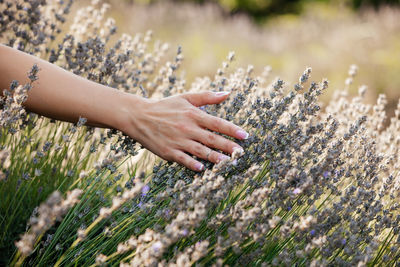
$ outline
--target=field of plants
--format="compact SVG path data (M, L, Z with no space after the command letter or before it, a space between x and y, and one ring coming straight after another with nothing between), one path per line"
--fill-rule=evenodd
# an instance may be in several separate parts
M367 9L356 13L346 8L335 5L324 5L317 1L305 1L304 11L300 15L287 14L280 16L269 17L265 23L254 25L252 19L242 14L228 15L220 10L217 6L210 4L199 6L188 3L176 5L167 1L160 1L151 5L129 5L117 0L111 2L110 14L115 20L120 33L129 33L133 35L138 32L145 32L151 28L155 37L169 43L171 47L168 56L172 57L178 46L182 46L185 59L181 70L188 84L195 81L197 77L213 76L231 50L237 53L236 61L231 64L232 69L253 65L255 73L262 73L267 65L271 67L271 77L279 76L288 83L295 82L306 66L312 66L314 80L329 79L330 85L326 92L321 97L321 103L328 104L335 90L342 89L349 65L356 64L360 70L357 76L357 86L348 89L351 96L357 95L358 85L366 84L369 89L365 96L365 101L370 104L375 103L378 95L383 93L388 96L387 112L391 117L394 113L400 93L400 74L400 60L400 19L400 9L384 7L377 11ZM176 10L174 16L170 16L170 10Z
M185 47L173 47L153 37L152 32L118 35L115 20L106 16L109 5L96 1L77 7L70 1L16 1L0 1L0 39L1 43L35 55L85 78L117 89L151 98L167 97L185 92L230 91L228 99L220 104L202 107L205 112L232 122L246 130L251 135L246 140L235 140L245 151L237 151L228 159L216 164L199 159L205 166L205 171L197 173L175 163L162 160L119 131L86 126L84 117L74 124L49 119L27 111L22 107L30 89L40 82L40 70L35 65L27 71L27 84L14 81L2 92L0 117L0 265L23 266L224 266L396 266L400 260L400 194L400 103L394 107L394 117L386 116L387 96L379 94L373 104L366 99L367 87L357 85L358 66L354 65L339 71L346 74L338 90L332 90L329 99L321 103L321 98L328 89L328 79L315 79L311 67L306 66L292 82L272 76L269 66L260 71L251 65L238 67L235 53L229 51L212 75L194 74L189 84L186 78L183 58ZM399 25L393 24L389 30L398 34Z

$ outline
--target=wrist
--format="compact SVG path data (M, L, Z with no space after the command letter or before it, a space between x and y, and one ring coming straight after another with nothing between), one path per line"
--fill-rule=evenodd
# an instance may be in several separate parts
M134 137L132 132L137 128L137 124L138 118L145 109L146 105L151 102L148 99L129 93L119 91L118 98L116 102L116 109L115 116L113 120L114 123L111 127L121 131Z

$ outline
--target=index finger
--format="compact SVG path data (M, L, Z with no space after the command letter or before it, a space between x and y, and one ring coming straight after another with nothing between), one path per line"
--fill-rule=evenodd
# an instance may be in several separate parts
M221 118L210 115L204 112L204 114L199 122L201 126L210 130L218 132L238 139L247 139L249 135L247 132L240 127L228 121Z

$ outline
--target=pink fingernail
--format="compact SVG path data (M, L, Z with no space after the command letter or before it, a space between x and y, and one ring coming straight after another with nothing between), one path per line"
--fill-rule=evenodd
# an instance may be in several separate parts
M229 94L231 92L226 91L223 91L219 92L215 92L215 95L218 96L224 96Z
M230 159L230 157L225 155L218 155L218 162L219 162Z
M194 167L195 167L195 169L199 171L203 171L204 169L204 165L198 162L197 162Z
M247 139L249 135L246 131L242 130L238 130L237 132L236 130L236 134L238 138L243 139Z

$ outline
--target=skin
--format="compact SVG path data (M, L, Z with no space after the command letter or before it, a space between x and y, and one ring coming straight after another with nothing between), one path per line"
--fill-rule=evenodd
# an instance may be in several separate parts
M149 99L117 90L88 80L76 75L46 61L4 45L0 45L0 89L8 88L12 80L18 80L22 84L28 82L27 73L35 63L39 66L38 80L33 83L33 87L28 94L28 99L24 104L26 109L36 113L51 118L71 122L77 122L80 116L86 118L88 125L100 127L113 128L123 132L163 159L177 162L195 171L202 171L204 166L188 154L216 163L229 157L213 149L217 149L229 154L233 153L234 149L242 149L239 145L223 137L211 132L210 130L225 134L240 139L246 139L248 134L239 127L225 120L210 115L198 108L200 106L220 103L228 97L229 92L218 93L210 92L181 94L157 100Z

